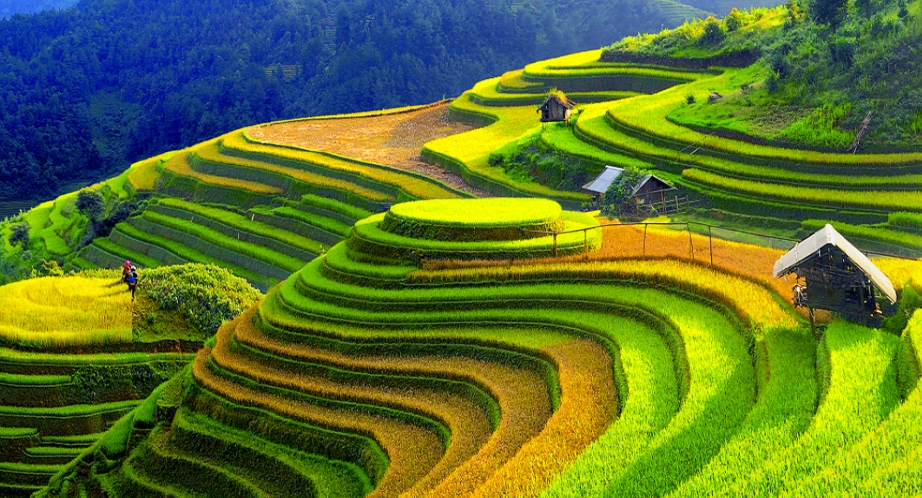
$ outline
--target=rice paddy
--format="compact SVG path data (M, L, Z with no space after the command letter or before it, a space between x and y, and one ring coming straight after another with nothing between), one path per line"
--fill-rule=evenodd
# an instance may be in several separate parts
M373 116L343 116L270 124L234 132L172 155L143 161L107 186L117 198L133 189L157 193L140 211L69 259L73 266L108 267L127 259L152 267L193 261L217 264L264 290L263 299L217 331L192 360L187 354L126 352L103 355L80 350L132 343L129 302L121 286L70 276L27 281L0 289L0 312L0 339L15 348L0 354L0 492L44 496L471 496L772 496L896 494L917 487L920 435L918 429L919 315L909 308L903 337L832 318L812 335L807 320L790 306L791 282L770 277L783 248L755 246L662 226L616 225L573 210L590 199L586 193L557 190L489 164L490 152L524 137L535 137L559 154L602 164L633 166L662 175L707 206L758 218L772 215L813 227L809 218L840 223L844 230L914 246L919 212L912 192L922 171L912 155L848 155L796 150L713 137L669 120L688 95L730 89L754 73L738 68L691 70L645 64L601 62L599 50L543 61L483 82L451 103L447 116L481 128L447 124L439 106L384 113L381 128L358 129ZM63 197L28 214L34 237L63 254L72 252L65 231L74 199ZM554 87L581 102L568 123L541 126L534 105ZM875 260L905 296L922 287L918 261ZM413 154L437 165L428 170ZM413 128L427 119L432 129Z
M19 282L0 287L0 337L4 342L33 347L73 346L123 343L132 341L131 297L118 278L108 279L92 278L77 276L44 278Z

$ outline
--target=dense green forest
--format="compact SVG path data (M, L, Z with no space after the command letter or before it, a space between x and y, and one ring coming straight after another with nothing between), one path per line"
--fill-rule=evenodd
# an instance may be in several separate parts
M76 4L78 0L4 0L0 5L0 19L6 18L16 14L29 14L51 9L63 9Z
M610 0L591 4L575 0L556 2L538 0L510 5L506 0L426 0L398 3L375 0L273 0L269 1L229 0L83 0L74 8L0 20L0 200L51 195L65 182L98 179L124 168L130 161L179 148L245 125L277 119L423 103L460 93L478 80L542 58L600 46L632 32L661 28L663 16L646 0Z

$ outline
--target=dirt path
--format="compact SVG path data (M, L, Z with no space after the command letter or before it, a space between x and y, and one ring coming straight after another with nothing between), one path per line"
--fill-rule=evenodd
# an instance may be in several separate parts
M445 103L411 112L371 117L286 122L248 129L248 134L255 139L271 143L296 146L334 153L422 174L438 180L452 187L482 197L491 197L492 194L467 184L461 177L441 167L423 162L420 158L421 147L427 142L439 138L472 130L472 126L451 122L447 116L449 103Z

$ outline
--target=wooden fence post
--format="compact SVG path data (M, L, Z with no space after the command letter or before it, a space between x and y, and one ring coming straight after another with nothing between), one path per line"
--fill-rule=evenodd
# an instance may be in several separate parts
M644 258L646 254L646 240L647 230L648 224L644 224L643 246L643 254Z
M686 222L686 228L688 231L690 247L690 256L693 261L694 261L694 252L692 238L692 234L690 228L690 224Z
M712 267L713 265L713 247L712 238L711 225L708 225L709 245L710 263Z

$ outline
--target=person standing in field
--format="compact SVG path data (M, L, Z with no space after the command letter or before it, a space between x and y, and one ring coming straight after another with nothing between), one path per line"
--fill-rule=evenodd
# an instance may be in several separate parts
M129 272L125 275L124 280L128 287L131 292L132 301L134 301L136 289L138 281L138 275L136 267L132 265L130 268Z
M122 276L122 281L127 283L127 278L131 271L133 265L131 265L130 261L126 260L122 268L123 271Z

